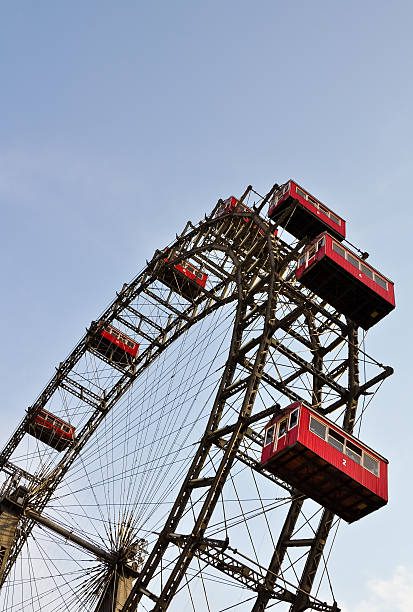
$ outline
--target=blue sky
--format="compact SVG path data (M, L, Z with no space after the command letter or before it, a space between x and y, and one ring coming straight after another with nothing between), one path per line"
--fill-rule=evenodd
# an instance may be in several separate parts
M384 580L391 593L412 587L412 536L408 523L413 496L405 481L410 475L413 418L410 411L411 345L411 240L412 110L413 104L411 27L413 8L409 1L257 1L98 2L44 3L25 2L1 4L0 71L0 206L2 213L1 249L3 297L0 305L3 324L1 383L3 406L2 442L87 326L131 277L190 220L196 222L213 207L219 197L240 194L249 183L261 193L292 176L348 221L348 239L370 253L370 263L396 282L397 310L368 333L367 351L380 361L395 366L396 374L385 384L366 415L362 438L390 459L390 506L355 525L342 527L330 562L337 599L355 612L390 610L380 586ZM401 599L393 609L404 612L408 609Z

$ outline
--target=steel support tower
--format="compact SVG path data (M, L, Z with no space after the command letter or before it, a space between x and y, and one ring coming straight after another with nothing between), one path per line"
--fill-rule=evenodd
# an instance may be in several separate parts
M216 216L220 200L209 216L195 226L190 221L171 246L174 257L167 262L169 266L188 259L208 274L208 285L193 301L185 300L159 282L159 266L165 265L163 252L159 250L132 282L124 284L112 303L98 319L124 330L142 344L135 364L122 368L95 351L89 329L68 357L62 361L1 452L0 463L3 477L0 522L0 577L4 589L9 589L8 606L15 596L11 586L21 554L40 530L50 533L54 543L62 542L91 556L97 563L94 581L69 610L132 612L143 609L159 612L174 608L174 602L182 598L194 576L210 572L250 593L241 610L262 611L278 600L291 612L314 610L329 612L340 610L333 598L327 604L311 594L319 565L324 569L326 542L336 519L330 511L318 507L259 464L263 427L272 415L293 401L309 403L320 413L336 420L347 432L353 432L358 415L359 400L374 392L393 371L361 351L359 331L355 325L295 281L294 271L297 257L306 242L275 235L275 226L265 220L262 214L277 185L251 205L254 192L249 186L240 198L251 210ZM74 522L67 526L63 517L53 512L67 478L72 483L85 454L89 456L98 432L110 428L114 413L138 382L195 329L221 313L232 316L226 354L216 378L206 418L173 490L168 491L171 502L149 544L146 532L138 533L133 512L120 518L115 537L106 542L91 541ZM225 522L226 490L240 470L245 470L256 484L258 495L265 489L283 496L283 520L261 513L271 531L279 532L263 559L243 553L243 543L226 528L225 537L213 537L217 514ZM65 407L66 418L76 423L76 441L63 453L26 450L27 429L38 409L56 410L56 406ZM32 591L33 610L67 610L67 602L45 604L38 590L35 598ZM36 566L29 571L36 586ZM31 459L22 466L21 456ZM248 528L250 518L242 517Z

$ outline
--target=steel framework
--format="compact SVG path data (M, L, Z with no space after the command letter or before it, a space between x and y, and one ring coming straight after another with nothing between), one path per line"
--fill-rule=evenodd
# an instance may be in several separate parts
M284 404L299 401L309 403L323 414L335 417L348 432L355 430L359 399L374 391L393 370L361 352L358 329L351 322L295 282L293 273L297 255L306 241L293 242L274 236L274 226L265 222L261 214L277 185L250 210L215 216L220 200L210 215L196 226L189 222L171 246L174 254L168 265L188 259L208 273L208 286L190 303L159 283L159 267L165 265L163 252L157 251L144 270L129 284L125 284L99 320L125 330L141 343L138 359L129 368L114 364L91 344L91 328L57 370L1 452L3 538L0 542L0 578L6 588L23 549L39 527L91 554L104 568L95 580L93 597L77 604L79 610L134 612L140 604L155 612L167 610L194 573L194 567L203 567L253 593L248 609L259 612L278 599L292 612L307 610L338 611L337 602L325 603L310 594L335 517L330 511L317 508L292 487L265 470L259 462L263 424ZM66 477L77 467L99 428L106 427L113 409L127 396L135 381L141 380L178 341L213 314L232 311L232 326L228 348L209 407L206 426L199 436L169 510L150 547L134 530L133 515L122 527L115 542L99 545L47 514ZM279 523L279 533L263 563L234 547L231 535L217 540L210 532L211 520L218 512L225 513L224 492L236 470L244 468L268 490L283 491L287 514ZM69 417L78 424L76 440L61 457L50 454L30 470L20 466L19 455L31 418L40 407L64 406ZM91 359L100 364L99 375L87 365ZM254 193L250 185L240 199L245 202ZM363 360L363 378L360 382L359 362ZM314 513L309 519L308 504Z

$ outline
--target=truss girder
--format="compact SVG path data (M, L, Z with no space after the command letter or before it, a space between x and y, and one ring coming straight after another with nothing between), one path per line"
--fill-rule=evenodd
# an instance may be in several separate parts
M275 573L265 570L258 566L256 570L251 562L247 563L236 558L236 551L217 545L205 538L197 548L197 557L209 565L237 581L251 590L258 592L258 600L263 601L265 597L268 603L271 600L285 601L292 604L296 598L295 593L291 590L291 586ZM334 612L339 610L336 607L328 605L315 599L307 598L307 608L314 610L322 610L326 612ZM276 583L284 582L284 587ZM271 573L271 580L268 578Z

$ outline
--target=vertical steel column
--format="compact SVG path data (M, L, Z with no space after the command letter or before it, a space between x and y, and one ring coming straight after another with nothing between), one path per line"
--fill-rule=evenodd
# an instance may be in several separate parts
M323 367L323 356L318 333L313 314L309 313L306 317L313 349L313 365L316 372L322 373ZM312 396L312 404L314 408L318 410L321 406L322 398L322 386L323 384L320 378L315 374L313 375Z
M335 516L331 511L325 509L321 518L313 544L309 552L299 585L300 591L297 596L296 602L290 607L290 612L300 612L306 609L306 604L308 600L306 593L310 593L327 538ZM348 395L343 424L343 428L350 433L353 431L357 411L358 401L359 382L358 347L358 328L350 321L348 321Z
M292 535L303 505L304 498L293 500L290 506L288 514L283 526L275 549L265 577L265 586L267 590L260 592L251 610L253 612L263 612L271 598L270 592L275 588L276 576L280 573L281 567L285 556L289 541Z
M132 583L137 574L128 572L127 568L124 567L120 570L115 568L112 576L94 612L120 612L125 604L132 589Z
M299 585L299 589L295 601L290 608L290 612L301 612L307 609L308 597L310 593L324 548L335 515L331 511L324 509L313 543L308 554L306 562Z
M242 333L241 321L245 313L246 306L243 302L241 292L238 306L229 355L207 426L206 432L194 457L176 500L155 545L148 558L123 608L124 612L131 612L135 610L142 596L142 588L145 589L148 585L160 563L170 542L169 535L174 532L182 517L192 492L191 482L198 479L213 442L207 434L214 430L218 427L225 404L224 393L226 387L232 382L237 364L237 357L243 334ZM220 479L216 478L218 482L212 487L215 491ZM191 557L192 550L188 557Z
M13 544L16 538L16 534L19 521L23 513L23 506L25 495L28 491L22 487L18 487L12 494L4 496L0 503L0 580L2 580L5 570L8 558Z
M346 409L343 424L343 429L349 433L353 432L357 410L358 403L359 381L359 366L358 359L359 355L358 336L358 328L351 322L349 322L348 341L348 387L349 391Z

